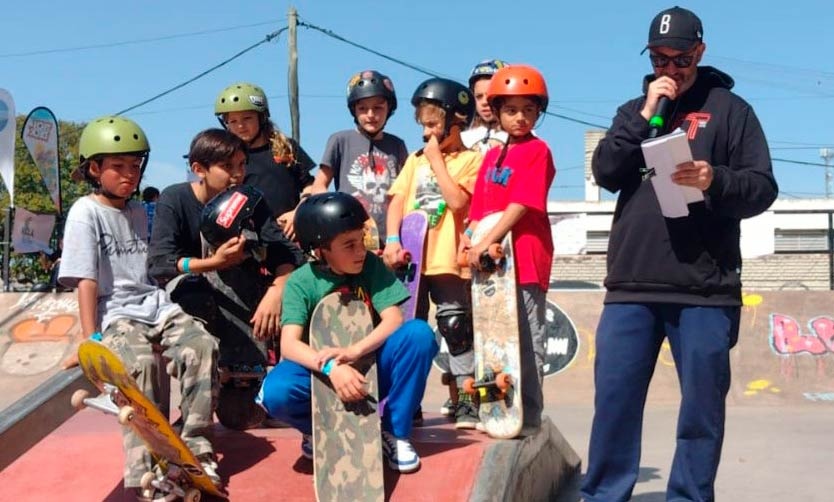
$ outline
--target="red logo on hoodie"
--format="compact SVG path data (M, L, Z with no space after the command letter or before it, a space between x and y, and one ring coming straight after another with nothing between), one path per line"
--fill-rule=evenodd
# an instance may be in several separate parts
M687 114L682 122L688 122L689 124L687 130L687 136L690 141L695 139L699 129L705 128L711 118L711 114L706 112L692 112Z

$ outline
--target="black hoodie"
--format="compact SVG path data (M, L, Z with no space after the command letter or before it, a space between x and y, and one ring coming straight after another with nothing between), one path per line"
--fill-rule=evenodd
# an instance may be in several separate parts
M670 125L664 133L679 127L688 132L693 159L709 161L713 168L714 178L702 201L689 205L690 215L673 219L663 217L651 181L642 179L645 164L640 145L649 135L648 121L640 115L646 96L630 100L620 107L612 125L594 153L592 167L596 183L612 192L619 193L608 246L605 303L641 302L657 302L712 306L741 305L741 289L740 220L763 213L777 197L778 187L773 175L768 147L759 122L751 106L731 91L734 81L727 75L713 67L699 67L697 79L691 88L670 105ZM650 74L644 81L644 89L655 76Z

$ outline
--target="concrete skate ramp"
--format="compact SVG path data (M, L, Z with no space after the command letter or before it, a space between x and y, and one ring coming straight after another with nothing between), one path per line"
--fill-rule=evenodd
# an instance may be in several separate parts
M758 405L805 404L819 406L834 405L834 292L820 291L761 291L745 293L738 344L731 353L733 375L729 404ZM548 300L559 308L548 310L548 360L557 367L545 368L552 374L544 383L546 402L588 403L593 401L594 338L605 292L565 291L549 291ZM679 387L668 340L663 344L649 394L649 402L674 402L679 400Z
M75 412L67 405L70 394L79 387L92 388L78 369L66 372L60 365L70 353L74 341L81 336L75 293L1 293L0 298L0 388L4 389L0 395L0 469L57 427Z

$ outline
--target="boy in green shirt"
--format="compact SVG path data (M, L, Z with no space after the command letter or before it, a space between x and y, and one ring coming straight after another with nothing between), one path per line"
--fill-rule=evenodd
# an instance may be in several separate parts
M425 321L415 319L404 323L398 305L409 297L408 291L376 254L365 251L363 240L363 226L369 215L358 200L347 194L338 192L314 195L298 207L295 217L296 236L303 249L315 253L317 259L293 272L285 286L282 311L281 351L283 359L266 377L257 400L272 416L289 424L302 432L302 455L312 459L311 371L327 374L339 398L347 402L359 400L365 396L364 377L349 364L374 350L377 355L380 400L387 398L382 422L383 448L389 467L402 473L413 472L419 468L420 460L409 441L413 415L422 399L431 363L438 349L432 330ZM320 300L333 291L349 292L365 300L373 314L375 327L369 335L354 345L345 348L329 347L316 352L309 346L309 324L313 311Z

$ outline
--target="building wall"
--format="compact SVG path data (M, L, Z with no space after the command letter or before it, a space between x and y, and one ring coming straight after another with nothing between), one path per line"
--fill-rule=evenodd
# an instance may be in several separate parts
M777 254L745 259L743 263L742 282L745 290L829 290L829 260L825 253L807 255ZM555 257L552 268L551 289L602 289L606 271L606 255L569 255Z

